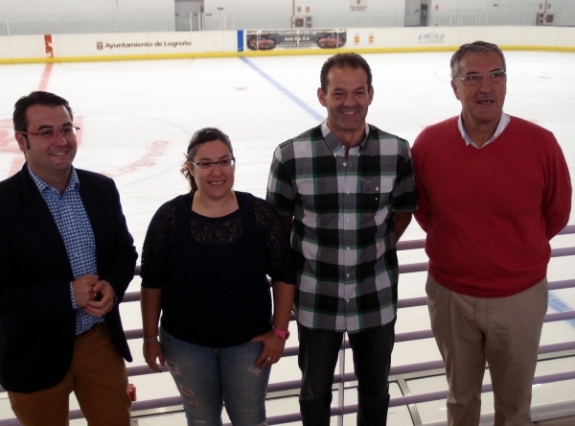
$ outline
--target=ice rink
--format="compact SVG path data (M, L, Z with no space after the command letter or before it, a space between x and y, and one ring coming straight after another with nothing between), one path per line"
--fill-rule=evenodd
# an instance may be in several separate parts
M328 55L308 56L229 58L147 61L10 65L0 65L0 180L9 177L21 168L24 160L14 138L11 119L14 104L19 97L35 90L46 90L67 98L74 111L80 145L74 166L102 173L114 178L121 194L125 215L140 252L149 220L162 203L188 190L188 183L179 173L188 141L194 131L205 126L219 127L231 137L237 159L235 188L263 197L272 153L277 144L323 121L326 114L316 97L320 68ZM412 142L423 127L460 113L460 103L455 99L449 84L449 53L364 54L372 69L375 94L367 119L370 123ZM565 154L573 177L575 173L575 53L508 51L506 55L508 76L505 112L532 121L553 131ZM441 359L433 340L428 339L395 345L393 365L400 365ZM136 377L138 400L177 395L168 372L161 375ZM536 387L533 404L545 404L562 400L575 401L575 382L569 381ZM426 306L401 309L398 317L397 333L429 329ZM575 340L575 320L545 324L542 345ZM425 273L402 274L399 286L400 298L424 296ZM549 281L574 279L573 256L551 259ZM551 291L549 312L575 310L575 289ZM284 358L272 371L272 382L300 379L296 358ZM444 401L418 404L423 424L445 419ZM445 389L445 377L440 375L412 381L410 388L413 393ZM125 330L141 328L138 303L129 303L122 306ZM572 358L566 362L540 362L537 374L574 370ZM269 402L270 416L297 411L297 398L286 402ZM411 425L405 406L390 410L389 425L396 426ZM140 425L185 424L181 413L160 418L138 420ZM427 258L421 249L400 253L400 264L423 262ZM575 246L575 234L557 237L551 242L554 248ZM403 240L424 239L424 233L413 220ZM0 418L10 417L6 395L0 393ZM131 341L136 366L142 363L140 341ZM484 396L484 413L491 413L491 396ZM138 291L140 280L134 279L130 291ZM347 372L352 370L351 357L345 361ZM392 397L401 395L395 386ZM297 339L291 338L290 345L297 345ZM575 224L573 212L569 224ZM353 425L352 416L345 422Z

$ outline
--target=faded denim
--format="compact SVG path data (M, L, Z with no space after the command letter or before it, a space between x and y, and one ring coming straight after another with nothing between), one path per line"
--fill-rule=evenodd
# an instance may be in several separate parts
M160 337L166 362L180 393L187 418L188 426L222 426L221 412L223 403L233 426L266 426L265 401L266 391L271 368L260 370L255 368L254 364L262 350L262 342L248 342L238 346L222 348L212 348L196 345L177 339L161 328Z

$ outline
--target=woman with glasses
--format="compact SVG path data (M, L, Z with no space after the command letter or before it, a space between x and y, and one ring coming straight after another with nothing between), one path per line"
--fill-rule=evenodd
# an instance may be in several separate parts
M205 127L194 134L188 146L187 159L180 170L191 184L191 192L177 197L161 206L150 223L143 249L141 274L142 280L141 299L144 339L144 357L151 369L161 371L159 364L167 366L179 390L189 425L220 425L223 402L233 426L253 426L265 424L265 396L271 366L281 358L286 340L289 336L288 328L295 289L295 275L287 231L280 217L267 202L250 194L233 190L235 161L229 137L218 129ZM273 285L271 293L267 277L271 277Z

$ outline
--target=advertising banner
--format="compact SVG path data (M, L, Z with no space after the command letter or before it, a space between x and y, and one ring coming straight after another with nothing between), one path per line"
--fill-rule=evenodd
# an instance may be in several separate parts
M255 51L266 51L276 49L328 49L339 48L345 46L347 39L347 30L343 29L295 29L291 30L245 30L245 41L244 45L250 50Z
M99 57L122 57L153 56L160 57L161 55L170 56L209 52L232 52L236 50L236 31L228 31L214 33L204 32L126 33L59 35L52 35L53 54L54 58L64 58L86 56L95 59Z

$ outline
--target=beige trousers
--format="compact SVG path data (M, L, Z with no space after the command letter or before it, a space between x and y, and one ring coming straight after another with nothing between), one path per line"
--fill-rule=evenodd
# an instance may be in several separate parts
M537 362L539 343L543 321L547 308L547 279L521 293L505 298L477 298L456 293L447 289L428 276L426 288L432 330L446 366L446 372L449 388L447 401L448 421L449 426L477 426L480 419L482 381L487 361L489 367L494 395L495 421L494 426L531 426L530 409L533 379Z

